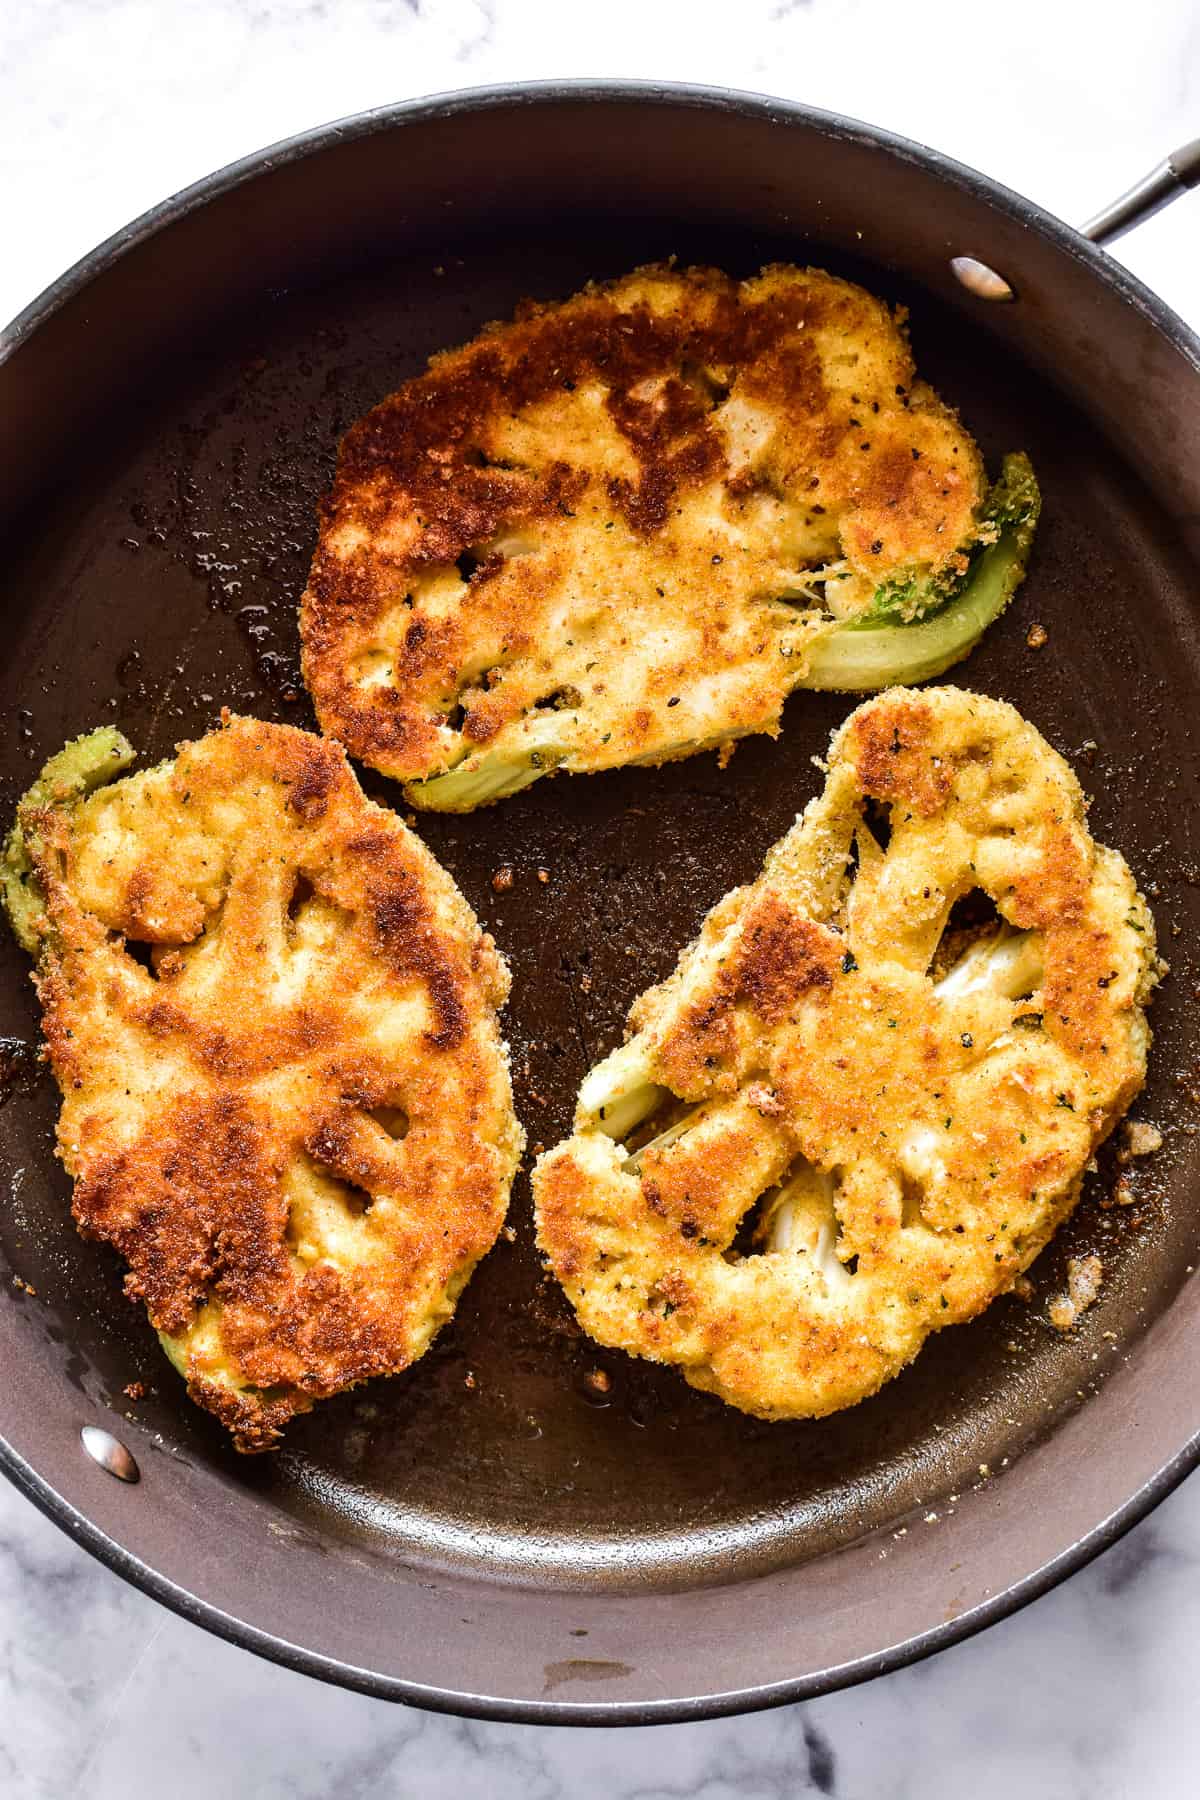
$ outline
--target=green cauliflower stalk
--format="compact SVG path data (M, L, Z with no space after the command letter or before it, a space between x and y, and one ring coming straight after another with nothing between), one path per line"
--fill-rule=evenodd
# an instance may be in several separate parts
M133 749L120 731L106 725L73 740L48 761L19 804L16 818L0 856L0 902L19 943L30 955L36 955L39 944L37 921L43 911L43 900L35 878L26 827L39 809L77 802L124 771L136 757Z
M938 676L967 654L1008 603L1023 579L1040 512L1041 494L1030 461L1024 453L1012 453L1004 458L1001 474L986 496L973 542L963 547L966 570L935 575L918 571L883 582L867 610L838 625L816 643L800 686L815 689L869 691L893 685L909 685Z

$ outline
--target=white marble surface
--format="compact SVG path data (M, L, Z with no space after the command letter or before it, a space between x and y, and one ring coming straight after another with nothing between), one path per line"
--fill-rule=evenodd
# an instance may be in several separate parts
M259 1662L168 1615L88 1559L12 1491L0 1485L0 1792L14 1800L214 1795L283 1800L392 1796L636 1800L768 1800L811 1792L851 1799L970 1792L973 1799L1176 1800L1199 1790L1200 1479L1195 1479L1094 1566L1014 1619L926 1664L837 1697L759 1717L643 1732L564 1732L447 1721L335 1691ZM4 0L0 16L0 316L13 313L68 263L145 206L230 159L303 126L408 95L488 81L564 74L666 76L764 88L875 120L979 165L1068 217L1084 216L1174 144L1200 132L1200 14L1192 0L1143 0L1135 11L1056 0L1012 0L992 8L940 0L738 0L737 6L621 0L591 7L540 0ZM1127 262L1200 326L1200 197L1162 216L1121 248Z

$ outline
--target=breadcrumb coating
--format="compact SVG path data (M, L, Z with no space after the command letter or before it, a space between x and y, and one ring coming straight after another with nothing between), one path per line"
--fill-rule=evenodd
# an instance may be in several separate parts
M395 815L365 799L339 747L289 727L229 716L223 728L180 748L174 761L81 795L91 752L108 778L132 753L98 733L67 748L23 805L7 856L8 904L34 952L48 1053L63 1096L57 1149L74 1182L73 1212L83 1235L113 1243L129 1265L126 1290L141 1300L195 1401L220 1417L242 1451L270 1448L291 1416L366 1378L401 1371L423 1353L502 1224L521 1144L497 1013L508 991L508 970L451 879Z
M1066 764L1010 705L950 687L889 691L859 707L833 738L824 790L769 855L759 880L720 901L668 980L635 1003L628 1041L585 1079L574 1135L540 1158L534 1176L539 1242L587 1332L601 1343L678 1366L692 1384L766 1419L822 1415L857 1403L901 1371L932 1332L972 1318L1016 1281L1075 1205L1086 1165L1143 1085L1150 1036L1144 1009L1158 975L1152 918L1122 857L1089 837L1080 787ZM954 909L971 896L989 896L998 916L992 925L959 932Z
M411 802L465 810L558 768L575 772L682 757L750 733L777 733L783 699L805 678L815 644L886 594L897 618L907 619L965 575L973 551L996 536L981 514L986 482L978 449L953 412L916 376L902 315L859 287L816 270L776 265L739 284L717 270L653 266L555 305L524 304L514 319L445 354L357 423L343 442L301 611L303 668L322 726L364 762L407 783ZM887 680L822 681L820 685L883 686ZM422 785L457 768L458 782Z

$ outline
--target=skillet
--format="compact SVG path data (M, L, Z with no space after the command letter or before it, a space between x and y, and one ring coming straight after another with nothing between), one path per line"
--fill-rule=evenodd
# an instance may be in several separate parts
M1084 238L981 176L876 129L761 97L670 86L554 84L456 95L383 110L274 146L171 200L84 259L13 324L0 344L0 602L5 634L0 801L6 814L45 756L92 723L118 722L148 762L214 724L220 705L311 724L297 669L295 610L338 435L373 401L526 294L550 298L669 253L743 274L776 257L818 263L908 305L920 372L961 408L992 468L1005 449L1030 451L1046 501L1026 588L954 679L1012 700L1070 758L1093 797L1092 829L1124 852L1153 901L1171 974L1152 1010L1157 1041L1139 1114L1163 1127L1165 1147L1134 1175L1135 1205L1113 1206L1114 1156L1106 1151L1076 1216L1034 1267L1034 1300L1001 1299L976 1324L944 1334L874 1400L826 1421L767 1426L582 1338L532 1250L527 1179L513 1191L514 1230L477 1271L452 1325L410 1374L322 1405L271 1458L241 1459L183 1394L106 1252L77 1239L50 1141L57 1100L33 1053L38 1030L25 964L12 943L0 943L0 1032L6 1037L0 1159L11 1192L0 1216L0 1462L19 1487L108 1565L196 1622L292 1667L377 1695L479 1716L563 1723L637 1723L712 1715L802 1698L879 1673L950 1643L1030 1599L1104 1547L1179 1481L1200 1456L1200 1309L1190 1277L1199 1256L1200 1015L1195 1002L1200 832L1192 722L1200 692L1200 346L1175 315ZM520 799L467 819L422 816L418 827L512 959L516 1102L534 1144L563 1134L584 1068L617 1040L627 1003L668 969L709 905L757 865L821 780L810 761L853 701L801 693L788 706L782 740L745 743L724 774L709 760L541 784ZM1069 1337L1045 1321L1069 1256L1095 1249L1106 1268L1101 1297ZM1181 157L1100 224L1119 229L1195 177ZM993 304L990 267L1016 296Z

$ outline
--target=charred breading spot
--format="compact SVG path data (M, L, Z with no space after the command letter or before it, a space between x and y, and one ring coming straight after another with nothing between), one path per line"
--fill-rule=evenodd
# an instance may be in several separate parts
M693 1097L710 1092L733 1092L738 1083L737 1052L740 1041L739 1026L729 988L722 986L719 990L683 1010L669 1041L662 1044L659 1052L665 1085L679 1094Z
M226 1428L239 1448L248 1451L264 1451L275 1447L297 1409L288 1399L235 1390L224 1383L198 1376L189 1380L189 1394L195 1402L213 1414Z
M807 919L799 918L777 895L769 893L748 910L731 979L736 1000L747 1000L757 1015L769 1024L777 1024L789 1014L796 1002L815 989L829 988L843 953L831 932Z
M304 753L301 765L289 784L288 805L306 821L315 822L323 817L339 771L336 756L312 739L312 748Z
M703 404L695 390L678 379L667 377L650 397L643 397L637 389L609 390L605 406L640 468L636 482L620 475L607 477L606 490L635 533L647 537L665 526L677 491L719 473L724 463L721 445L709 419L710 406Z
M852 728L855 741L853 753L864 792L877 799L904 806L924 817L932 817L942 809L953 786L953 766L942 754L931 730L932 712L921 696L902 693L898 700L886 694L879 708L863 708L855 715Z
M372 913L376 932L384 953L399 971L423 980L434 1012L435 1026L425 1034L428 1042L440 1050L451 1050L462 1042L467 1030L467 1014L458 978L442 956L437 930L428 916L417 891L395 887L389 892L375 896Z
M154 1037L165 1038L187 1029L186 1015L175 1005L165 999L157 998L151 1003L139 1009L140 1018L147 1032ZM223 1034L208 1034L206 1046L210 1066L214 1065L219 1072L227 1061L226 1040Z
M21 815L44 900L36 975L50 1060L63 1094L58 1150L75 1183L73 1210L83 1233L112 1243L128 1262L127 1292L141 1300L195 1399L225 1422L241 1450L270 1448L291 1416L370 1376L400 1371L422 1354L501 1225L521 1145L495 1009L507 994L507 969L448 876L394 815L366 801L339 749L290 728L229 717L223 729L180 749L175 762L98 789L85 800ZM134 938L151 943L150 961L132 955Z
M862 289L819 272L778 265L741 284L714 270L650 267L556 305L528 305L460 349L445 353L359 421L344 438L300 614L304 669L323 728L381 771L415 784L483 753L524 760L531 743L551 750L544 767L586 770L684 755L748 732L777 731L780 709L832 619L864 610L883 581L954 571L977 530L985 483L979 452L955 415L915 379L902 317ZM538 712L548 692L573 693L550 728Z
M354 1157L354 1140L349 1119L335 1116L328 1116L304 1139L304 1149L320 1163L336 1168L348 1168ZM360 1173L360 1167L354 1169L354 1173Z
M218 1095L212 1102L182 1098L167 1129L162 1121L119 1154L94 1156L87 1174L77 1179L72 1209L83 1234L111 1242L130 1265L125 1284L130 1297L141 1298L155 1328L172 1334L184 1330L213 1282L223 1289L231 1280L243 1299L265 1291L280 1278L282 1221L272 1173L261 1161L262 1140L248 1113L234 1095Z
M151 940L155 935L155 927L151 905L153 890L148 871L143 868L135 868L131 873L125 890L125 908L130 922L131 934L143 933Z
M670 1039L659 1046L665 1082L675 1091L689 1096L733 1091L738 1087L744 1062L757 1038L757 1023L776 1025L803 999L816 998L830 986L845 949L835 933L798 916L770 891L748 904L736 947L724 961L704 997L681 1009Z
M433 625L423 618L415 618L410 621L404 635L397 660L398 671L410 680L417 679L429 668L438 668L451 638L450 628Z
M539 1158L534 1174L538 1240L586 1331L601 1343L679 1366L689 1382L764 1418L818 1416L858 1402L899 1372L933 1331L970 1319L1013 1284L1077 1203L1084 1169L1143 1084L1149 1040L1144 1009L1159 974L1152 919L1121 856L1090 839L1078 783L1064 762L1010 706L951 688L887 692L853 713L831 744L825 789L770 854L758 881L719 902L667 981L638 999L627 1042L586 1077L573 1136ZM954 908L980 892L995 906L999 923L963 931ZM890 832L876 838L871 803L891 801Z

